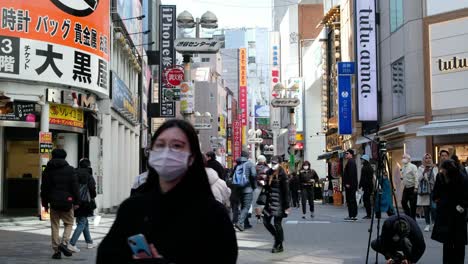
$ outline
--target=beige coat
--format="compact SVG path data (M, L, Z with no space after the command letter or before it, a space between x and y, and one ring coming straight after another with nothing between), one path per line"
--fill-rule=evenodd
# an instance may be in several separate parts
M417 206L430 206L430 194L426 195L419 195L418 193L417 198ZM424 173L424 166L422 165L418 168L417 175L417 179L415 187L415 189L419 189L419 184L421 180L425 177L427 178L429 176L428 173ZM438 168L434 166L432 170L433 176L433 181L430 181L430 188L431 192L432 192L436 178L438 172Z

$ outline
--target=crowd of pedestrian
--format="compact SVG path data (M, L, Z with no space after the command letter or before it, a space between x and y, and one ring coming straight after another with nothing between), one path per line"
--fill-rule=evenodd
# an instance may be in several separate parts
M193 255L205 262L236 263L238 251L235 231L243 232L253 226L249 219L254 216L273 237L272 253L284 252L284 239L283 220L290 215L292 208L302 208L302 218L307 219L307 207L311 219L315 217L315 187L321 183L319 176L308 160L300 161L300 166L292 167L279 156L272 156L269 160L263 155L258 156L256 165L247 150L243 151L231 170L226 169L217 159L216 154L212 150L202 155L196 131L189 123L181 120L168 120L154 134L147 152L147 171L135 177L129 198L120 205L114 224L100 245L96 263L131 261L138 263L140 259L156 259L162 263L192 263ZM468 168L462 166L456 155L452 155L446 150L440 150L437 165L429 153L424 155L417 167L407 152L402 156L400 172L402 192L401 201L402 213L396 207L392 179L387 170L376 170L374 161L366 154L360 156L362 167L357 167L354 150L348 149L344 154L342 181L348 213L344 221L357 221L359 199L361 197L366 214L363 219L381 218L381 213L385 212L388 216L382 227L382 235L372 243L372 248L392 261L401 257L408 263L416 263L424 253L425 247L424 237L416 219L424 214L425 223L424 232L432 232L431 238L443 244L443 263L463 263L467 244ZM96 186L89 159L82 159L76 169L67 164L65 150L55 149L42 175L41 194L42 206L50 213L53 255L54 260L80 252L77 242L82 233L88 249L95 247L89 231L88 217L92 216L95 208ZM61 239L59 235L60 219L64 224L64 231ZM198 243L201 236L210 243ZM76 220L76 227L72 236L72 226ZM191 219L188 226L187 217Z

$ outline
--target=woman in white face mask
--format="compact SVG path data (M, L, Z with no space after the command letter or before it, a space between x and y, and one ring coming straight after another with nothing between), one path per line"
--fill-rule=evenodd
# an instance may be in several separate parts
M97 258L97 263L128 263L143 258L162 258L169 263L175 263L179 264L199 262L214 263L237 263L237 242L234 229L227 213L223 205L215 200L209 184L197 135L193 127L186 121L174 119L165 122L154 134L148 160L148 178L139 195L132 196L121 204L115 221L111 229L100 245ZM133 255L127 242L128 237L143 234L151 249L151 256L143 254ZM206 238L204 243L199 243L201 237Z
M267 179L264 187L267 193L266 203L263 212L263 223L266 228L273 236L275 241L274 245L271 251L273 253L278 253L283 251L283 245L284 235L282 225L282 219L288 215L290 211L289 189L287 176L284 169L280 165L281 161L281 157L275 155L271 160L272 168L267 171Z

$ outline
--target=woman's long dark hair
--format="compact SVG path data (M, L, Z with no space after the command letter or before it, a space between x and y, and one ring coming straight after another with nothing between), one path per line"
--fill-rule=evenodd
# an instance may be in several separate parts
M204 166L203 156L201 152L197 133L191 124L186 121L178 119L172 119L163 123L157 130L152 137L151 142L151 148L161 133L170 128L175 127L181 129L188 139L192 159L193 157L193 163L188 168L187 173L179 184L183 183L191 187L199 197L203 196L215 199L211 191L207 175ZM159 189L159 177L156 171L148 164L149 171L147 180L144 187L144 191L157 190Z

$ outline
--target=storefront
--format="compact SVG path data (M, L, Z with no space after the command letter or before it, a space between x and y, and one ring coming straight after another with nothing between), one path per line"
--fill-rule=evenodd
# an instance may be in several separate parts
M50 151L54 148L61 148L66 150L68 163L73 167L77 167L80 157L88 157L88 138L96 134L95 103L95 96L71 90L45 89L43 96L47 98L45 103L41 104L34 102L22 100L16 100L15 96L2 91L3 96L0 106L0 136L1 154L0 167L2 172L1 183L1 214L16 215L37 215L39 203L38 197L40 185L41 169L41 157L50 158ZM46 142L40 142L40 130L42 121L48 123L50 140ZM67 104L66 95L74 96L77 100L72 100L74 104ZM49 109L48 116L44 116L44 108ZM40 143L44 143L40 148Z
M468 42L468 8L423 18L423 42L428 44L424 48L425 80L425 87L426 99L425 118L426 124L418 129L417 135L426 139L426 147L428 152L437 153L442 149L447 150L452 154L456 154L463 163L468 158L468 106L466 98L468 98L468 88L466 84L468 73L468 46L459 44Z

